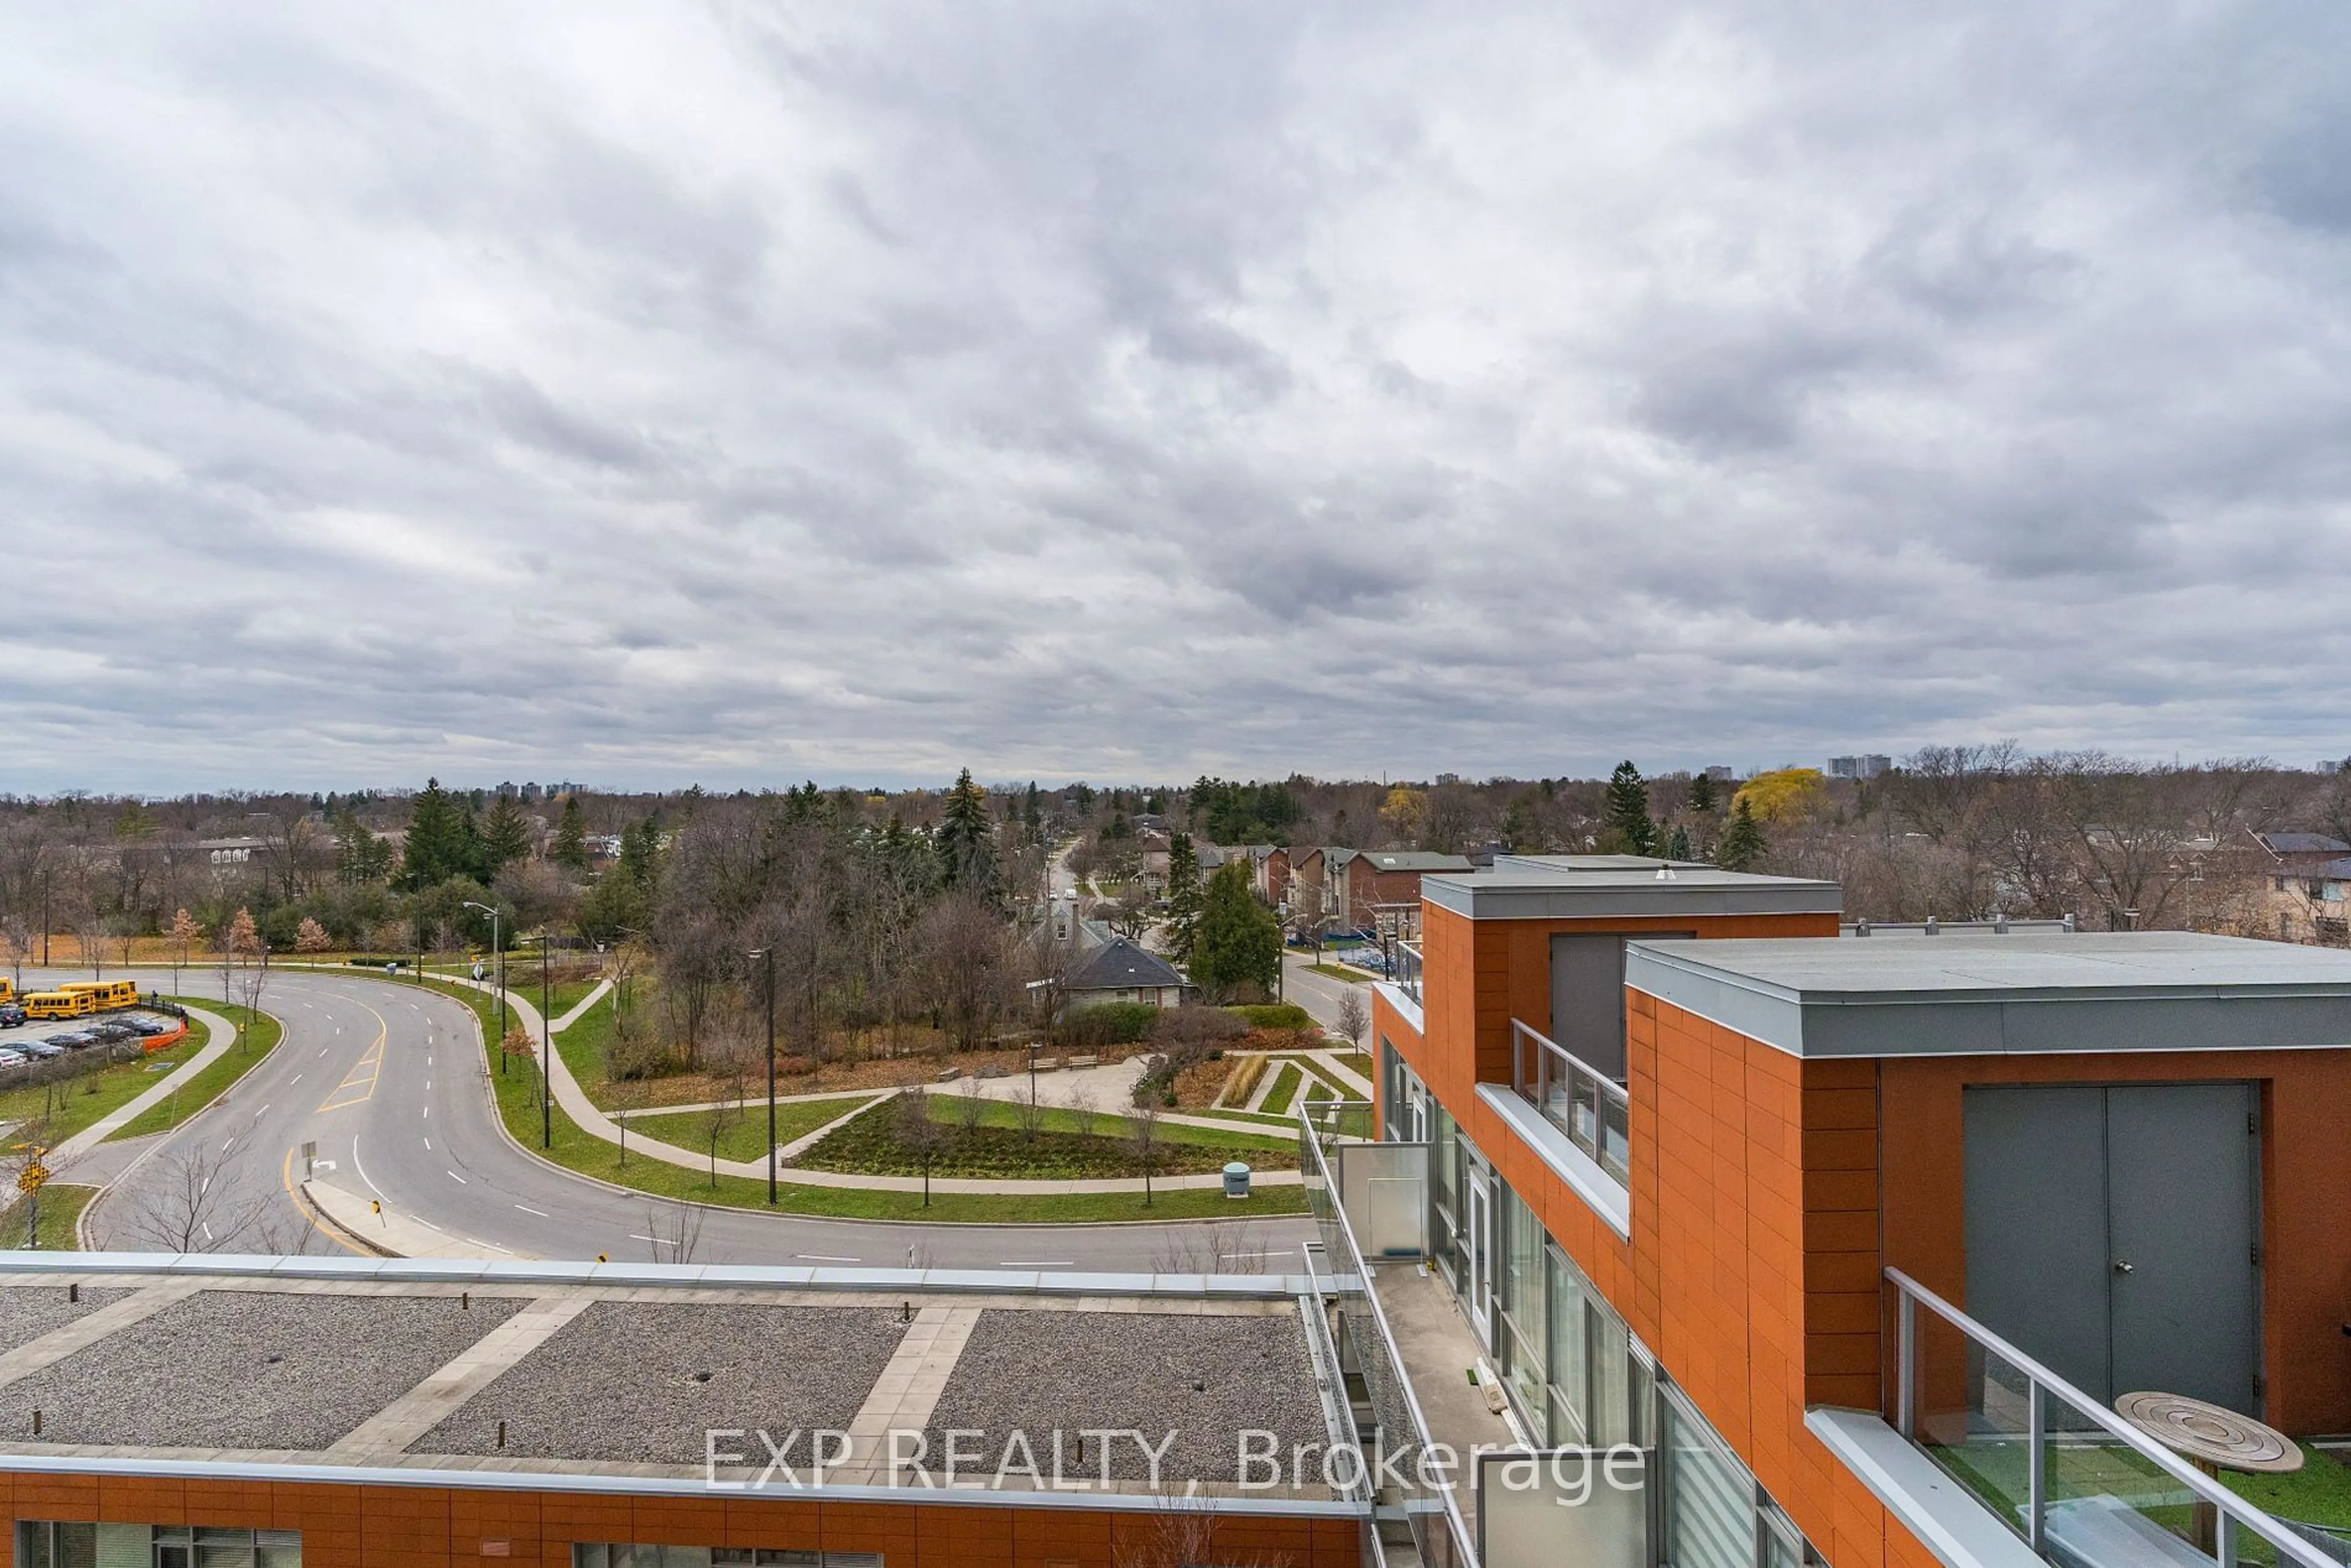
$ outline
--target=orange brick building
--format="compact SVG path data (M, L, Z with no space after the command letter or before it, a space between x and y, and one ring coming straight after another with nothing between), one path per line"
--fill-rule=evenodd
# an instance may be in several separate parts
M2130 1497L2062 1495L2003 1513L1951 1481L1969 1446L2023 1448L2022 1385L2003 1385L1998 1345L2039 1369L2043 1402L2090 1427L2127 1389L2165 1388L2308 1434L2351 1427L2351 1150L2336 1125L2351 1088L2351 956L2207 936L2003 933L1840 936L1834 887L1648 862L1504 858L1492 873L1428 880L1419 982L1380 988L1374 1015L1383 1135L1428 1149L1428 1250L1521 1427L1534 1443L1633 1443L1656 1453L1655 1536L1631 1562L2009 1564L2040 1562L2022 1521L2074 1552L2057 1561L2172 1561L2168 1517ZM1954 1313L1902 1300L1905 1279Z

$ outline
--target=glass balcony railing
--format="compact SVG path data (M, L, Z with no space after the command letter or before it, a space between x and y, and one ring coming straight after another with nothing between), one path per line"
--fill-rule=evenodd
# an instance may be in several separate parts
M2302 1568L2340 1568L2340 1543L2320 1544L2315 1527L2289 1525L2254 1506L1898 1270L1887 1269L1896 1311L1896 1365L1894 1425L2046 1561L2070 1568L2084 1564L2295 1564Z
M1401 941L1395 945L1393 980L1416 1005L1423 1005L1422 989L1422 953L1419 944Z
M1337 1349L1361 1454L1395 1458L1394 1464L1372 1467L1382 1485L1374 1498L1374 1553L1380 1563L1417 1563L1431 1568L1479 1568L1474 1539L1453 1485L1429 1485L1430 1471L1421 1461L1431 1442L1431 1427L1415 1392L1393 1329L1373 1287L1374 1276L1347 1214L1327 1150L1353 1126L1368 1127L1368 1103L1316 1102L1298 1110L1301 1166L1308 1204L1321 1236L1320 1250L1329 1273L1315 1273L1318 1291L1334 1302Z
M1629 1186L1629 1097L1625 1088L1520 1020L1512 1019L1513 1085L1517 1092L1566 1135L1572 1145L1599 1165L1619 1185Z

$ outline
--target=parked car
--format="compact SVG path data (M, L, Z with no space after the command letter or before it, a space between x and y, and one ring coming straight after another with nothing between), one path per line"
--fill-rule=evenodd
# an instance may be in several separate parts
M141 1038L138 1031L123 1022L111 1020L92 1026L85 1031L95 1040L110 1043Z
M22 1026L26 1020L26 1015L22 1006L15 1003L0 1004L0 1028L13 1028Z
M29 1060L23 1052L11 1049L0 1049L0 1070L26 1066Z
M120 1020L123 1027L143 1038L150 1038L169 1032L173 1025L152 1018L139 1017Z
M60 1031L48 1037L46 1040L30 1042L25 1049L30 1050L44 1043L59 1048L60 1052L64 1050L83 1048L97 1042L97 1036L87 1030Z
M57 1043L56 1037L49 1040L37 1040L28 1041L21 1048L26 1055L41 1060L53 1060L66 1055L68 1048Z

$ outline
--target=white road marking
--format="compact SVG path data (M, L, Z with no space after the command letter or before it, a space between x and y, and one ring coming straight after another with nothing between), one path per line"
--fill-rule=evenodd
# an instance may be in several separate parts
M424 1089L429 1092L431 1085L431 1082L429 1078L424 1082Z
M445 1174L462 1185L467 1185L466 1180L453 1170L448 1170Z
M429 1137L425 1137L423 1141L425 1148L429 1152L432 1146Z
M298 1083L302 1076L302 1073L298 1073L289 1082L289 1089L294 1083Z
M1025 1268L1040 1269L1063 1268L1073 1267L1073 1260L1008 1260L995 1266L1008 1269Z
M222 1154L227 1153L236 1141L234 1134L222 1145Z
M517 1203L514 1207L522 1211L541 1218L547 1218L550 1217L546 1211L542 1211Z
M327 1055L329 1048L322 1047L318 1056L323 1057Z
M256 1120L270 1108L270 1103L266 1103L259 1110L255 1113L255 1116Z
M200 1198L208 1192L211 1177L207 1176L201 1184L199 1193Z
M631 1233L631 1239L645 1240L656 1246L665 1245L675 1247L678 1243L662 1238L638 1233Z
M214 1239L214 1236L208 1222L202 1222L202 1228L208 1241Z
M825 1255L795 1254L797 1260L846 1263L856 1263L861 1261L859 1258Z
M429 1119L430 1110L429 1104L423 1108L423 1115L424 1119Z
M381 1191L368 1176L360 1158L358 1139L355 1134L353 1142L352 1158L355 1166L369 1187L375 1192L379 1197L384 1196Z

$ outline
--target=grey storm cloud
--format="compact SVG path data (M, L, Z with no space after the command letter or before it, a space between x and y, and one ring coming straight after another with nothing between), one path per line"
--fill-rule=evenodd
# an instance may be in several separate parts
M181 5L16 9L0 38L0 519L10 591L0 622L0 789L176 788L567 776L621 785L987 778L1560 771L1797 758L1966 737L2306 761L2351 749L2351 15L2328 5L1707 6L885 4L683 8Z

